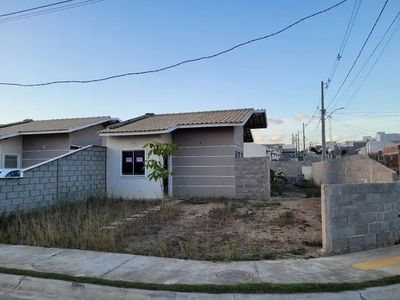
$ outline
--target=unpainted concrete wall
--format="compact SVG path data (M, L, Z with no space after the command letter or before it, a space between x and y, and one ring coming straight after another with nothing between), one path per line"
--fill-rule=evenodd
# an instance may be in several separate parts
M60 200L67 198L72 199L95 194L106 194L106 148L99 146L89 146L62 156L45 163L35 166L24 171L22 178L10 178L0 179L0 211L10 212L18 210L24 211L53 204Z
M271 194L270 179L270 163L267 157L254 157L250 158L236 158L235 162L236 182L236 198L249 198L262 199L269 198Z
M312 164L312 173L311 175L314 182L319 185L324 184L369 183L380 183L397 182L397 173L364 155L354 155L336 159L328 160L324 162L320 162Z
M322 199L321 199L322 223L323 251L327 253L346 253L372 249L392 245L396 243L400 237L399 202L397 198L397 183L375 183L373 184L350 184L322 185Z
M283 173L284 175L289 176L297 176L298 174L302 174L302 166L311 166L311 162L299 161L273 161L271 162L270 163L270 168L276 171L284 172Z

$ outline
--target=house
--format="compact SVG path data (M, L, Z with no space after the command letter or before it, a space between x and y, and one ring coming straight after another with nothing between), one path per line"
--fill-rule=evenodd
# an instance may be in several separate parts
M345 156L353 155L358 154L359 149L365 147L367 143L367 141L344 141L346 142L336 144L338 145L334 147L334 157L339 158Z
M376 141L385 142L393 142L400 141L400 133L391 133L387 134L384 132L377 132L376 137L375 136Z
M391 143L391 145L388 145L384 147L382 152L383 160L383 164L387 167L393 170L398 174L396 175L400 175L400 142L396 142L398 143Z
M57 119L36 121L29 119L19 122L0 125L0 168L26 168L59 156L75 149L90 145L103 145L103 138L99 137L98 133L109 125L120 121L117 119L105 116L105 117L76 118L66 119Z
M365 146L358 149L358 154L369 155L377 153L380 151L382 151L385 146L388 146L393 145L395 144L389 141L375 141L371 140L367 142Z
M126 198L158 198L162 196L161 185L157 182L149 181L147 177L151 171L144 169L144 163L148 157L144 145L153 140L161 142L171 142L177 145L178 149L174 157L165 158L166 167L174 173L165 184L166 191L170 196L201 197L235 197L236 193L235 168L235 158L243 157L243 142L253 142L250 129L268 127L265 110L243 109L226 110L169 114L155 114L151 113L110 126L98 134L106 138L107 154L107 190L109 194Z

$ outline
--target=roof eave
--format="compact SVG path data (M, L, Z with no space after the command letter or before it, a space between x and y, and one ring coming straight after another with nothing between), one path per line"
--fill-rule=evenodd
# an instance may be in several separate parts
M142 131L112 132L100 132L99 135L102 136L129 136L144 135L148 135L165 134L173 132L174 130L181 129L187 129L204 128L221 127L225 127L244 126L245 122L240 122L242 123L231 123L209 124L204 124L184 125L172 126L165 130L149 131Z
M120 121L120 119L116 118L109 118L111 119L103 120L99 121L81 126L63 130L45 131L39 131L17 132L0 136L0 140L10 138L17 136L26 135L32 135L53 134L57 134L70 133L85 129L94 126L102 124L111 121Z

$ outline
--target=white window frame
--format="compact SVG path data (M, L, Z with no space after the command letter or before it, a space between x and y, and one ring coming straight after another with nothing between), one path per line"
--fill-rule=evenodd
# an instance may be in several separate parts
M6 168L5 163L5 157L8 156L16 156L17 158L17 167L15 168L21 168L21 161L20 156L21 156L20 154L12 153L4 153L3 156L3 168Z
M140 148L136 148L134 149L124 149L120 150L119 160L119 164L120 176L124 178L146 178L147 176L147 170L148 169L144 168L144 175L137 175L131 174L133 175L127 175L122 173L122 162L123 152L131 152L140 151L144 151L144 162L146 161L147 157L147 153L146 149Z

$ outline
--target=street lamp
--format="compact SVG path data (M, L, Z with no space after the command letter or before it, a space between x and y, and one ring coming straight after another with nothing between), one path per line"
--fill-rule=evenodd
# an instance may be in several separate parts
M325 121L332 116L333 113L339 110L344 109L344 107L342 107L337 109L336 109L329 114L329 115L325 117L325 115L326 111L324 110L323 109L321 118L322 124L322 152L323 150L322 157L322 161L325 161L326 157L326 151L325 126Z
M346 109L343 107L339 108L338 108L331 112L325 119L326 120L330 117L331 117L333 113L339 110Z

